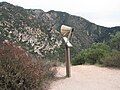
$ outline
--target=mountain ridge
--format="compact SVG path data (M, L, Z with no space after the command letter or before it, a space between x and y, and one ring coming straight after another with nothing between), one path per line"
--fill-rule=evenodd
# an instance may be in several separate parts
M111 35L113 35L118 31L120 31L120 26L116 27L112 27L110 28L97 25L83 18L78 16L70 15L69 13L58 11L50 10L52 11L44 12L43 10L39 9L24 9L24 8L19 6L15 6L12 4L5 2L0 2L0 12L1 10L0 19L0 35L1 33L0 39L8 39L21 44L19 45L23 45L28 51L37 53L41 56L45 57L46 54L47 56L49 52L53 54L55 53L56 48L59 48L62 44L62 38L60 35L60 28L62 24L67 25L72 27L75 29L73 33L73 35L71 39L71 43L72 43L74 47L73 48L75 52L77 52L90 46L92 43L97 42L101 42L108 41L111 37ZM58 52L56 56L59 57Z

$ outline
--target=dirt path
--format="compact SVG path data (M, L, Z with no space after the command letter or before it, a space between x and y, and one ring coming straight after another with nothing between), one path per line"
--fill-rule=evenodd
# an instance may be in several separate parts
M99 67L91 65L81 65L77 66L74 66L70 69L72 69L72 76L69 78L65 78L65 67L60 67L57 75L55 76L59 78L59 80L55 81L51 84L50 90L120 90L120 70L114 69L110 69L102 67Z

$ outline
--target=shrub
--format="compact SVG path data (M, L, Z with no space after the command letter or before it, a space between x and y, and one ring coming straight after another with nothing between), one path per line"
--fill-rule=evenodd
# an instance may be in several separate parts
M85 54L84 52L81 52L77 55L76 56L72 61L72 64L75 65L80 65L85 63L85 56L84 58Z
M118 51L112 51L110 54L100 60L102 61L104 66L115 67L119 67L120 69L120 52Z
M112 37L110 40L109 45L110 45L112 49L119 50L120 52L120 31L118 32L113 36Z
M12 43L8 42L2 42L4 43L0 43L0 90L34 90L32 89L37 90L37 89L42 90L44 88L45 84L45 82L51 78L55 75L56 69L54 69L52 64L49 63L51 62L47 62L40 60L33 60L29 54L24 51L21 47L19 47Z
M73 65L77 65L86 63L87 64L93 64L97 63L101 64L102 62L99 60L107 55L106 54L110 52L111 51L109 46L103 43L95 43L97 44L93 44L90 48L83 50L77 55L76 56L72 62Z
M86 50L86 61L85 62L89 64L95 64L96 63L100 56L99 57L100 53L101 52L96 52L99 50L93 49L90 49Z
M102 43L93 43L90 48L95 49L101 49L107 51L111 51L110 46L106 45L108 44Z

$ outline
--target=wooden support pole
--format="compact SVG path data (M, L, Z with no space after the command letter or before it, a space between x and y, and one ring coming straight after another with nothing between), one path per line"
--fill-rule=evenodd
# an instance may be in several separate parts
M73 28L65 25L62 25L61 28L61 34L65 43L65 55L66 69L66 76L69 77L71 76L70 65L71 65L70 60L71 62L70 58L71 60L70 52L70 48L73 47L69 40L70 40L70 39L72 35L72 32L75 30Z
M66 77L70 77L71 75L70 67L71 63L70 65L70 58L71 60L70 55L70 49L66 44L65 46L65 55L66 67Z

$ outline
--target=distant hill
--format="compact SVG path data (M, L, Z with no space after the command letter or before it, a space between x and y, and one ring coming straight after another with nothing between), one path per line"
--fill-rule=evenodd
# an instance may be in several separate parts
M12 5L12 4L5 2L0 2L0 40L6 40L4 39L10 40L16 42L22 46L27 50L32 53L38 53L41 57L45 57L45 55L48 55L49 57L48 53L50 53L54 54L56 49L60 47L62 43L62 39L59 32L60 30L61 25L64 24L73 27L75 30L72 37L71 41L74 47L74 49L76 52L84 48L86 48L90 45L95 42L101 42L106 41L110 39L110 35L114 34L118 31L120 31L120 27L119 26L110 28L97 25L81 17L77 16L71 15L65 12L56 11L52 10L48 12L44 12L43 10L39 9L25 9L21 7ZM60 56L57 53L58 57Z

